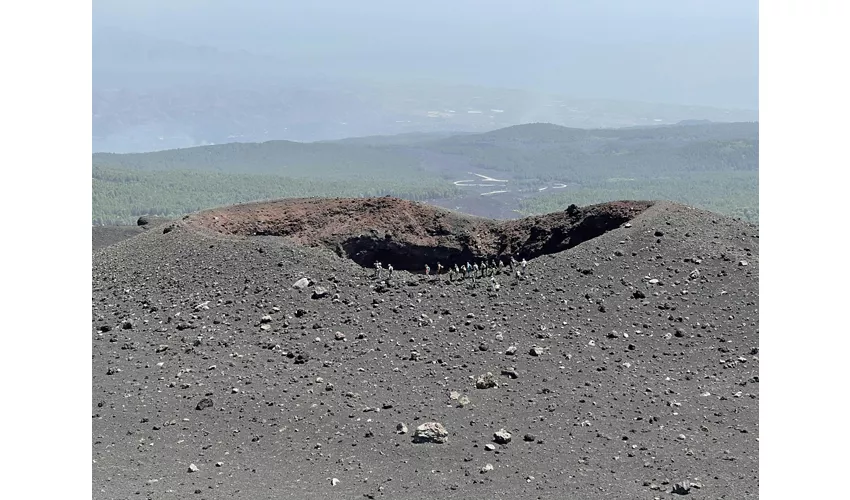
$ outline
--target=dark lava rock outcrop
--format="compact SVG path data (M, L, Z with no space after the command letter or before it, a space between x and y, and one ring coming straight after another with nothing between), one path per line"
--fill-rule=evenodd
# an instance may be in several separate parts
M437 261L445 265L462 264L483 259L502 258L530 259L568 249L613 229L632 219L651 206L651 202L621 201L580 208L573 206L562 212L508 221L499 221L469 216L427 205L391 197L342 199L294 199L246 204L205 211L188 217L184 222L189 226L228 235L249 236L278 236L309 246L323 246L349 258L360 265L371 268L376 261L391 265L398 270L422 271L427 264L433 267Z

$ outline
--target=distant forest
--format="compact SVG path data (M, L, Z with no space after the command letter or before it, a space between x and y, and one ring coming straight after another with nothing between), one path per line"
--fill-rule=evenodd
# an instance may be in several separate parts
M482 195L452 183L475 172L507 181L517 215L528 215L561 210L572 203L580 205L619 199L669 199L758 223L758 123L741 123L712 123L621 129L576 129L547 124L518 125L481 134L434 135L430 134L365 138L309 143L274 141L262 143L237 143L135 154L93 154L93 221L94 225L131 224L142 214L176 216L207 208L256 200L310 196L346 197L391 195L420 201ZM554 183L568 186L561 189L550 189Z
M422 202L430 198L458 196L461 190L452 184L417 178L412 182L395 180L378 176L358 175L350 179L332 178L323 179L307 176L294 177L266 174L247 174L193 171L189 170L141 171L124 168L94 166L93 171L93 225L120 225L134 223L140 215L176 216L209 208L245 202L295 197L357 197L390 195Z

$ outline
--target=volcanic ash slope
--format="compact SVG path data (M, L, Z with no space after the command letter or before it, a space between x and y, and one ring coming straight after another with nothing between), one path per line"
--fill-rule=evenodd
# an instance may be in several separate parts
M404 239L404 227L385 228L376 222L382 217L407 217L412 231L423 221L406 206L385 199L376 211L347 214L364 222L360 233L384 237L386 229L398 245L342 247L345 240L332 237L299 243L289 236L255 236L219 229L209 221L235 220L238 209L205 212L109 246L93 255L92 366L92 495L96 499L119 498L670 498L674 491L695 498L758 498L758 228L717 215L671 203L604 205L502 226L495 222L447 214L432 218L459 218L447 230L464 233L451 242ZM531 256L524 280L505 273L496 275L497 291L489 278L449 282L399 270L383 285L353 260L408 258L481 256L500 249ZM572 229L592 219L606 221L601 235L582 241ZM445 442L413 442L418 427L430 422L428 436ZM310 284L300 289L292 285L305 276ZM306 211L304 221L326 216ZM268 211L266 224L274 224L275 210ZM332 199L315 211L340 205ZM546 247L545 236L562 242ZM443 248L429 255L428 244ZM559 217L567 227L550 225Z

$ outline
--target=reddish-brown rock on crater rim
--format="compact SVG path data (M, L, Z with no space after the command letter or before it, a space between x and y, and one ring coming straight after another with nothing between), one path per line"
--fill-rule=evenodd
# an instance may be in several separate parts
M513 220L500 221L464 215L428 205L391 197L373 198L307 198L243 204L203 211L188 217L185 221L189 227L237 236L279 236L304 245L327 247L365 267L372 267L377 260L398 269L420 271L427 264L433 267L438 262L448 266L483 259L514 257L519 260L563 251L618 227L640 214L654 203L647 201L618 201L582 207L571 206L565 211Z

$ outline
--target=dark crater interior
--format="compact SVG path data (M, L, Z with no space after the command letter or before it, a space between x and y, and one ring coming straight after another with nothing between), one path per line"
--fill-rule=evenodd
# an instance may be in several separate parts
M646 210L653 203L644 201L620 201L581 207L573 205L561 212L507 221L500 221L472 217L425 205L390 197L353 199L300 199L248 204L201 212L187 219L189 225L230 235L245 236L277 236L291 239L308 246L324 246L364 267L373 268L376 261L401 271L424 272L427 264L434 272L438 263L445 267L485 261L489 264L499 258L506 265L512 257L518 261L563 251L597 237L624 224Z

